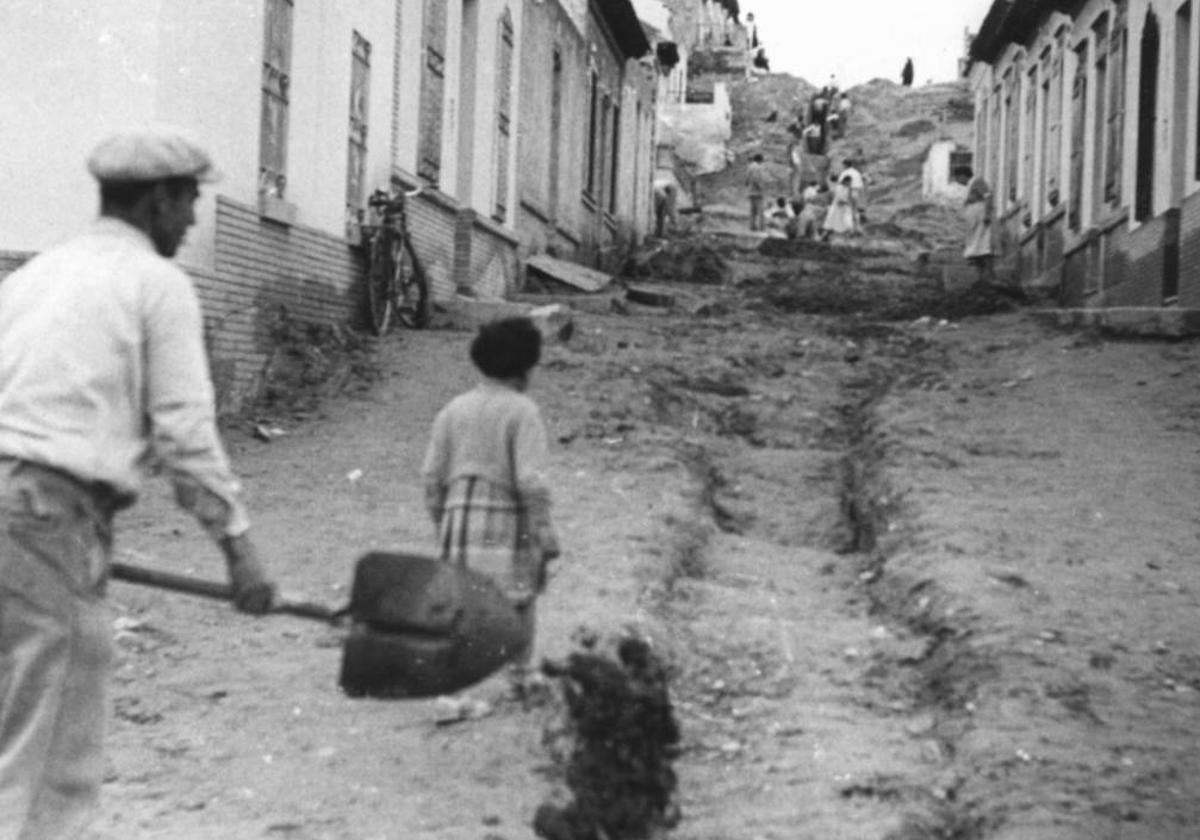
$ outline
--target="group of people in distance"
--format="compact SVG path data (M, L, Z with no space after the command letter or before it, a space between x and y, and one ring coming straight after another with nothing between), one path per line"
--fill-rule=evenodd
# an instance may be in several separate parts
M780 230L789 238L809 238L827 241L835 234L853 236L861 234L865 203L865 180L856 160L849 157L844 159L842 169L823 184L831 140L844 138L851 109L849 95L838 90L836 78L831 76L829 83L814 93L788 130L792 137L787 148L789 170L788 195L778 197L770 208L764 208L765 196L771 180L766 170L762 153L753 155L745 180L749 201L749 226L752 231L762 231L769 227ZM806 160L811 171L805 181Z

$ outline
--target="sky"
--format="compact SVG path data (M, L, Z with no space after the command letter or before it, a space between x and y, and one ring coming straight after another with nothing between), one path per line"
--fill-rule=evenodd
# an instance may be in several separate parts
M977 31L993 0L739 0L742 20L752 12L772 71L788 73L820 86L834 73L840 87L847 88L879 77L898 82L906 56L913 58L916 84L954 79L957 72L956 62L964 54L964 30Z

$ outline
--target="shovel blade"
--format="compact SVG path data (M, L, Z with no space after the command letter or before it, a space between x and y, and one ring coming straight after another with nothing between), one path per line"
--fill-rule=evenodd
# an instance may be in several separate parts
M407 592L379 593L373 600L360 591L359 605L372 601L384 610L379 614L353 609L354 622L344 645L340 685L348 697L419 698L453 693L483 680L522 653L532 641L532 622L487 578L468 569L425 557L374 553L363 558L359 571L371 570L356 577L356 589L367 576L373 581L405 581ZM380 574L381 564L394 566L393 574ZM443 624L444 616L454 615L452 624Z

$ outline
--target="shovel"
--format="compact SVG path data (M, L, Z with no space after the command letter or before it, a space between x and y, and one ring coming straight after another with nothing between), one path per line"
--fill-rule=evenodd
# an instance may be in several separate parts
M531 644L531 629L522 612L489 579L469 569L421 555L371 551L357 560L349 605L338 608L311 602L279 598L271 612L317 620L330 625L341 625L349 618L349 631L343 642L340 687L350 697L416 698L450 694L485 679ZM232 602L232 589L228 584L155 570L123 562L111 563L112 578L126 582Z

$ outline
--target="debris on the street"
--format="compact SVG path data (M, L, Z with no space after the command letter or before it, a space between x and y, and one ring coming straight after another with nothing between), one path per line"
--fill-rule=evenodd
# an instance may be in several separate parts
M493 705L487 701L466 695L438 697L434 702L434 721L437 726L446 726L461 722L477 720L489 716L494 710Z
M569 718L571 744L565 775L571 798L565 805L552 801L538 807L532 827L543 840L592 840L599 837L622 840L646 837L678 823L677 778L673 766L681 736L671 703L666 668L647 640L631 634L617 640L615 658L588 647L570 654L565 661L545 661L542 667L546 675L559 679Z

